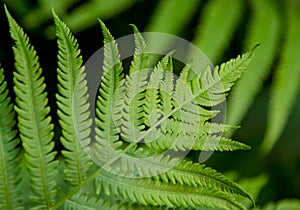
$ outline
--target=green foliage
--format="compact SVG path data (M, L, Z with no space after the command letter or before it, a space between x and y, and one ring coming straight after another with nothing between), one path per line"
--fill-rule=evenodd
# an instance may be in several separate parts
M79 32L84 30L96 24L97 23L96 19L99 17L106 19L111 17L131 7L136 0L112 0L108 1L104 0L91 0L87 1L71 0L50 0L52 1L44 0L37 0L35 5L33 6L31 1L27 0L23 1L19 1L3 0L8 6L14 10L22 22L24 26L28 29L32 29L40 27L44 27L44 35L49 38L49 37L53 38L54 26L48 26L50 21L52 17L51 8L55 10L65 21L71 29L75 32Z
M260 43L261 47L254 56L254 58L247 68L248 69L237 83L230 95L228 103L228 111L227 122L231 124L240 123L241 119L244 117L254 98L263 86L263 83L271 71L271 67L277 52L279 42L281 25L281 18L274 2L272 1L267 1L253 0L251 3L252 18L247 29L247 37L244 49L251 49L255 44Z
M0 72L0 132L0 152L1 156L0 167L0 178L1 182L0 189L0 196L1 200L0 205L1 209L22 209L22 200L21 193L18 187L20 184L21 179L20 175L21 167L20 169L21 160L20 149L19 145L20 141L15 128L16 123L14 119L15 115L7 87L7 84L4 79L4 71L1 67Z
M268 123L264 141L262 147L262 151L265 153L270 152L269 151L276 142L280 136L284 128L289 116L291 110L299 91L300 63L300 62L297 56L300 52L300 44L298 38L300 35L300 30L298 26L300 22L300 17L298 7L291 2L287 2L286 10L287 18L287 30L285 36L285 40L282 52L280 61L276 70L272 87L271 93L270 106L268 118Z
M66 180L73 185L79 185L87 176L87 172L91 165L88 157L82 148L91 143L90 142L90 133L91 119L89 119L89 105L87 101L88 97L84 69L82 66L82 60L78 48L78 44L64 23L60 21L54 13L54 18L57 29L58 46L59 50L58 55L58 79L59 83L58 85L57 104L59 109L58 114L60 118L60 123L62 130L61 142L66 149L62 151L62 154L65 158L66 168L64 171L66 175Z
M225 48L228 46L230 39L231 39L238 24L244 9L243 1L237 0L230 1L230 5L227 1L221 0L212 0L207 3L203 9L203 13L200 18L196 33L194 38L193 43L203 51L214 64L220 57Z
M104 38L104 60L103 71L96 104L96 142L91 141L91 124L85 75L79 48L77 42L66 25L54 14L58 47L58 67L57 71L58 85L57 101L59 122L62 130L60 138L63 149L54 148L54 127L51 120L44 80L36 52L29 42L27 36L6 9L12 39L15 39L14 53L16 62L14 74L15 108L17 115L17 129L15 126L13 105L10 101L2 68L0 72L0 118L1 122L0 137L1 160L0 165L0 178L5 184L0 187L1 207L17 209L135 209L194 209L203 208L246 209L237 199L244 198L253 203L251 196L235 183L216 171L202 164L178 158L177 151L202 150L216 150L225 151L249 149L248 145L221 137L222 132L236 127L209 122L218 113L212 108L225 100L225 96L235 82L240 77L251 58L253 50L213 69L209 67L191 80L187 79L191 72L190 64L184 67L178 80L174 81L173 72L172 52L166 55L153 70L148 70L148 56L145 52L146 43L134 25L136 50L130 68L129 75L124 76L122 64L116 42L102 21L100 23ZM20 161L24 156L30 182L24 188L20 188ZM95 165L85 152L89 150L92 156L101 167ZM178 129L179 123L189 129ZM21 189L29 193L21 195ZM166 153L171 150L175 155Z
M31 188L33 195L30 196L30 200L36 204L36 209L50 209L54 204L57 191L55 178L57 174L57 166L58 162L55 158L57 152L53 151L54 143L52 140L54 134L53 131L54 126L51 122L51 118L49 115L50 109L48 105L47 94L45 90L46 86L44 82L44 78L41 76L42 72L41 68L39 67L38 58L34 49L29 43L29 39L6 10L12 38L15 40L14 53L16 62L15 65L16 71L14 71L14 89L16 96L16 104L15 109L18 115L18 128L23 147L25 151L24 157L26 158L26 167L30 175Z

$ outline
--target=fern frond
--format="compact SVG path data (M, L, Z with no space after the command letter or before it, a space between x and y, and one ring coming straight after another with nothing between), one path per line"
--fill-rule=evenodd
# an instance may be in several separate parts
M260 49L256 52L243 75L237 82L229 96L227 122L230 124L239 124L245 115L253 100L260 90L266 77L269 75L271 68L270 68L277 52L281 30L281 17L273 1L265 1L255 0L251 2L253 16L250 20L250 26L248 29L248 35L245 47L247 51L260 42L261 45Z
M106 149L99 146L104 145L103 141L107 141L109 146L113 146L114 143L116 147L122 143L119 141L119 130L116 126L115 118L113 117L117 115L122 116L120 112L121 107L116 109L116 103L122 103L122 99L115 97L119 96L123 96L122 92L118 93L120 91L121 87L124 82L123 80L122 65L117 45L109 31L101 20L99 20L102 30L104 38L104 56L103 73L96 104L96 141L98 145L96 151L100 152L101 150ZM99 155L95 154L96 158ZM109 153L105 156L108 157Z
M77 195L77 194L71 198L64 206L64 210L97 210L101 209L108 210L137 210L135 209L142 210L153 210L154 208L153 206L148 206L136 204L133 204L129 202L124 202L106 196L105 198L98 198L87 195L88 194L82 195ZM193 209L191 208L174 208L160 207L156 207L155 206L155 210L174 210Z
M196 32L195 37L193 43L207 55L210 60L214 63L221 57L222 53L226 47L226 44L229 43L239 22L240 18L243 13L243 1L237 0L230 1L229 5L227 1L221 0L214 0L207 2L203 10L203 16L201 15L198 28Z
M164 173L158 175L153 178L155 179L159 179L165 182L170 182L174 184L188 185L191 186L207 188L212 189L216 189L220 190L224 192L240 195L251 200L252 204L254 204L254 202L250 195L246 192L240 187L236 184L228 179L223 175L210 167L206 167L204 164L194 163L191 161L182 160L176 165L172 168Z
M264 154L267 154L272 148L276 142L279 138L288 120L289 115L298 93L300 80L299 81L300 73L300 60L297 58L300 53L300 42L299 44L300 29L298 26L300 23L300 17L298 9L291 1L286 7L287 21L288 28L287 29L284 46L275 76L271 91L270 107L269 110L267 124L267 128L261 149Z
M120 201L112 200L108 198L102 199L104 198L97 199L96 197L92 197L86 194L82 195L76 194L69 200L64 204L64 209L67 210L97 210L101 209L110 210L122 210L133 209L131 208L126 208L130 206L121 205L123 204Z
M0 181L1 185L0 186L0 209L23 209L22 204L23 199L20 192L18 188L21 180L20 174L21 168L20 169L21 160L20 149L19 145L20 141L17 135L15 128L16 123L14 119L15 113L13 109L13 105L9 96L9 92L7 88L7 84L4 78L4 70L0 67L0 131Z
M228 179L223 175L219 173L215 170L205 166L204 164L194 163L191 161L182 160L175 158L170 158L170 156L159 155L151 157L151 154L143 149L140 149L135 152L134 156L140 158L133 158L123 159L117 164L112 167L114 174L123 175L134 175L139 178L147 177L180 186L189 186L200 187L209 189L213 189L242 196L254 202L250 195L242 189L236 184Z
M65 159L66 168L64 172L66 176L66 180L72 185L77 185L87 178L87 171L88 171L92 163L87 155L81 146L90 144L90 130L91 122L89 109L88 98L84 69L82 66L82 60L77 42L67 27L58 17L54 12L53 14L55 23L57 28L56 32L59 51L58 54L58 62L59 68L57 69L58 73L58 94L56 95L58 108L59 108L58 113L60 123L62 128L62 132L61 141L66 150L63 150L62 153Z
M129 70L130 74L126 76L125 87L125 96L124 100L123 113L122 134L124 138L134 143L138 137L142 132L145 126L143 125L144 119L143 106L143 102L145 95L145 91L147 83L148 73L148 55L145 53L146 49L146 44L143 38L136 27L137 26L131 25L134 31L135 43L135 51L131 65Z
M145 205L159 206L176 207L208 207L212 208L235 209L245 209L242 205L237 202L234 197L229 194L205 188L188 186L180 186L146 178L140 179L133 179L117 176L103 171L96 179L95 187L100 191L110 196L120 197L133 203L139 203Z
M146 139L146 145L151 148L163 150L172 149L176 151L183 151L192 150L199 151L197 150L206 151L224 151L245 150L249 150L250 148L249 146L239 142L229 139L215 135L199 135L195 133L190 132L190 133L181 132L173 134L163 134L159 131L150 133L147 137L147 139L151 139L152 141ZM154 137L150 136L150 135L154 135Z
M209 67L201 74L194 78L191 82L191 89L194 96L195 96L196 102L203 106L207 106L209 107L217 105L225 100L225 93L227 93L234 84L235 81L241 76L252 57L255 48L250 51L242 55L237 57L236 59L232 59L224 64L220 66L216 66L213 73Z
M54 160L56 153L53 149L55 144L52 140L54 134L50 116L49 115L50 109L48 105L47 94L45 90L44 78L42 76L42 71L38 62L38 58L34 49L29 43L29 39L20 27L6 9L6 13L9 23L11 36L15 41L14 51L15 57L15 65L16 71L14 71L14 88L16 95L16 104L15 109L18 114L18 126L20 133L22 143L25 150L26 165L30 175L31 186L33 194L29 199L36 205L34 209L50 209L54 205L57 192L55 177L56 179L57 166L58 162Z

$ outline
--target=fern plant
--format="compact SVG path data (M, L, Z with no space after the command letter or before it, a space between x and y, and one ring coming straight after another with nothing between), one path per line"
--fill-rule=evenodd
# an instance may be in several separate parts
M37 54L23 30L5 8L10 28L11 36L15 42L13 49L15 57L14 85L15 101L11 101L4 77L4 70L0 69L0 149L1 153L0 166L0 205L1 209L180 209L199 209L208 208L231 209L246 209L239 199L254 203L252 197L238 185L210 167L191 161L187 158L178 158L179 153L191 151L229 151L250 149L247 145L221 136L222 132L236 127L210 122L217 112L211 108L225 101L225 95L244 71L252 56L253 50L212 69L208 67L190 80L188 76L192 73L191 65L186 65L176 81L173 76L172 52L162 58L152 70L144 70L149 67L145 41L136 27L132 25L134 33L136 49L130 67L128 76L124 74L117 45L104 23L100 21L104 39L104 59L103 72L96 102L96 117L95 138L91 136L92 120L90 115L84 67L78 44L68 28L53 11L58 47L58 66L57 70L58 90L56 97L58 117L62 132L60 138L62 149L54 148L54 129L47 97L46 86L38 60Z

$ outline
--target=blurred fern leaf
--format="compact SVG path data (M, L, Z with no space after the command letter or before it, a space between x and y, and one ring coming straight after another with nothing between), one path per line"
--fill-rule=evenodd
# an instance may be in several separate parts
M296 98L297 98L299 90L300 64L300 60L298 57L300 53L300 44L299 40L300 34L300 28L298 27L300 23L300 17L298 7L291 1L287 1L286 11L287 17L287 28L284 45L282 51L280 61L276 70L271 90L271 94L270 105L268 115L268 119L267 128L264 139L262 144L261 149L264 154L268 153L280 137L283 131L288 120L289 115Z
M274 2L270 1L252 0L254 1L250 1L252 11L246 39L245 48L247 51L257 44L262 44L255 54L247 69L240 79L234 87L229 97L228 104L227 124L238 124L243 119L253 100L260 90L262 88L264 80L268 77L278 48L281 29L281 17Z

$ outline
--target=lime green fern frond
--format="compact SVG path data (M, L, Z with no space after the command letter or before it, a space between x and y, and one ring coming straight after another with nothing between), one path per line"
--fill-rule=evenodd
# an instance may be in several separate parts
M125 93L126 97L124 99L123 113L122 134L124 138L132 142L136 141L144 128L143 121L144 123L143 104L143 100L145 96L145 91L147 82L148 74L148 55L145 53L146 49L146 44L143 38L136 27L137 26L131 25L134 31L135 45L136 46L135 51L131 65L129 70L130 74L126 76L125 87Z
M57 103L59 108L58 113L62 130L61 141L66 150L61 151L65 159L66 169L64 169L67 181L72 185L77 185L86 179L88 170L92 164L83 149L83 146L90 144L90 130L91 122L89 110L88 97L85 78L84 67L82 67L82 61L77 42L66 25L62 22L60 20L56 14L54 14L54 19L57 29L58 46L59 50L58 55L58 79L59 83L58 86Z
M40 66L39 68L38 58L34 49L29 43L29 39L11 16L6 9L6 14L8 18L11 35L15 42L14 51L16 63L15 64L16 70L14 73L14 79L16 98L16 104L15 109L18 115L18 126L20 133L22 144L25 150L25 156L28 170L31 177L31 187L33 194L30 199L35 207L35 209L50 209L54 205L57 192L55 179L57 172L57 161L54 160L56 153L53 149L55 144L52 140L54 134L50 116L48 116L50 109L48 106L47 94L45 91L46 85L44 84L44 80Z
M188 186L184 186L176 185L146 178L140 179L136 179L121 177L103 171L96 179L96 187L101 189L97 190L106 194L106 195L119 196L128 201L134 203L139 203L145 205L159 206L176 207L205 207L212 208L235 209L246 209L241 204L236 201L234 197L228 194L207 188Z
M261 46L260 49L256 52L242 77L237 82L229 97L227 122L230 124L238 124L245 115L253 100L261 88L265 79L270 74L271 66L277 52L276 50L278 47L281 29L281 17L273 1L265 1L255 0L251 2L253 14L249 25L245 47L247 51L260 42Z
M22 204L23 199L20 192L18 187L20 183L21 179L20 174L21 169L20 166L21 162L20 147L19 148L20 141L17 136L17 132L15 129L16 123L14 119L15 113L13 109L13 105L9 96L9 92L7 88L7 84L4 79L4 70L0 67L0 131L0 184L0 208L3 209L17 209L15 210L23 209Z
M209 107L217 105L225 100L225 93L227 93L234 84L234 83L242 74L246 68L252 57L254 49L243 55L231 60L220 66L216 66L212 73L210 66L202 73L196 77L191 81L191 89L194 96L196 100L196 102L203 106L207 106Z
M285 39L284 47L282 51L280 61L278 67L276 71L273 85L271 91L270 107L268 115L268 119L267 128L263 143L262 148L263 153L268 153L273 146L279 138L288 119L290 111L297 96L299 88L300 66L300 60L298 57L300 53L300 41L299 43L300 30L299 26L300 22L299 8L291 2L288 1L286 6L287 22L287 29Z
M106 150L109 151L107 147L112 146L116 148L123 142L119 141L119 128L117 127L119 119L114 119L114 116L122 116L121 112L122 104L122 99L118 98L123 94L122 84L124 83L123 79L122 64L120 60L120 55L118 50L117 45L109 31L101 20L99 19L102 30L104 38L104 56L103 73L100 84L99 93L96 104L96 125L97 123L96 132L96 151ZM96 158L100 159L99 161L103 161L102 156L99 158L99 154L94 154ZM110 154L106 153L104 157L110 158Z
M203 51L214 64L221 56L223 51L226 47L226 44L229 43L238 24L243 10L243 1L238 0L234 0L229 2L222 0L211 0L213 1L208 1L203 10L203 14L201 17L199 25L193 41L193 43Z

